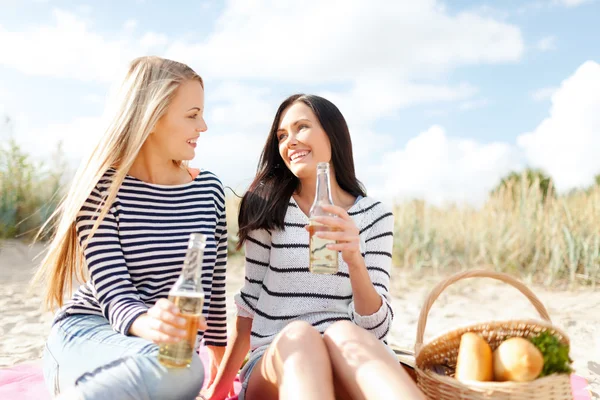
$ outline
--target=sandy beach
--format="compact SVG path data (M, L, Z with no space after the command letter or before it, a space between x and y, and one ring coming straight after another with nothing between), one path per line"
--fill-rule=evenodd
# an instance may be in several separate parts
M42 251L41 245L31 247L17 241L0 241L0 338L0 368L26 362L39 362L46 335L49 331L52 315L40 312L40 295L26 291L36 265L33 257ZM426 329L425 341L446 331L473 322L517 318L521 319L538 318L534 308L517 290L505 284L488 279L470 279L454 285L442 294L431 310ZM600 398L600 328L600 290L583 287L573 290L551 290L535 286L530 286L548 310L554 324L567 332L571 341L571 356L577 373L589 380L595 398ZM389 342L413 350L421 305L433 286L443 278L424 271L422 279L415 273L395 270L392 278L395 318ZM230 319L236 315L232 297L239 289L243 281L243 267L240 259L232 260L228 273L227 285L228 297L228 315Z

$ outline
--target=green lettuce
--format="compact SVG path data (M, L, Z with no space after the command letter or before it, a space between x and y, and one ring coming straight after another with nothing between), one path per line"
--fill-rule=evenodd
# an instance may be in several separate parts
M571 373L573 370L570 365L572 361L569 356L569 346L560 342L558 338L547 331L545 331L534 337L529 339L540 351L542 353L544 360L544 364L543 369L539 377L550 375L554 373Z

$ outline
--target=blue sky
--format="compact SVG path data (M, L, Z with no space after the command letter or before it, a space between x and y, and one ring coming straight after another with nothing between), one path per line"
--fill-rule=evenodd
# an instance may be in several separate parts
M528 165L543 168L554 177L560 191L589 184L600 169L600 117L595 116L600 105L600 0L472 1L280 1L180 1L176 3L133 0L95 2L0 0L0 111L14 117L14 136L37 158L61 141L73 165L100 134L104 98L111 83L131 58L146 54L160 55L188 63L205 78L208 132L202 136L194 165L215 171L226 184L241 190L249 183L277 104L294 91L324 95L336 103L348 121L352 132L359 175L373 195L389 198L421 197L433 202L458 201L480 202L503 174Z

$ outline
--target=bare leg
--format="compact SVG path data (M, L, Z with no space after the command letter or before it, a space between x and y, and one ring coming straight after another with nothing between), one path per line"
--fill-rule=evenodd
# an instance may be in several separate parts
M369 332L348 321L340 321L329 327L324 335L324 340L328 350L336 379L344 388L339 393L345 392L351 394L351 398L357 400L370 399L415 399L424 400L425 397L399 363L386 349L382 343Z
M313 399L323 400L334 399L333 382L331 364L326 347L319 332L306 322L300 321L295 321L286 326L276 337L260 360L253 369L249 379L246 395L247 400L283 400L300 399L309 400Z

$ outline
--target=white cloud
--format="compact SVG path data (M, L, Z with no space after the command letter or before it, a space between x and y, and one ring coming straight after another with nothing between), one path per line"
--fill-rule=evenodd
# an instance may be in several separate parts
M529 163L533 166L543 168L554 180L558 190L568 190L574 187L590 185L594 176L600 172L600 163L598 155L600 151L600 85L600 63L589 61L578 68L574 74L564 81L552 97L552 104L549 116L536 127L532 132L524 134L518 137L517 143L524 151Z
M28 153L38 159L43 159L57 146L59 142L62 142L62 148L68 161L73 165L77 165L83 155L88 153L97 142L102 133L102 129L105 125L104 120L100 117L89 116L76 118L72 121L64 123L56 123L50 124L42 129L29 130L19 126L19 132L23 132L17 136L18 142L26 149Z
M531 132L519 136L515 144L506 142L482 143L473 140L448 137L443 127L434 126L412 139L402 148L387 152L372 169L372 174L386 177L370 193L386 198L422 198L435 204L451 201L464 201L477 204L484 200L489 192L506 173L528 166L544 169L553 178L559 191L567 191L576 187L585 187L592 183L595 175L600 173L600 113L600 64L590 61L584 64L558 88L544 88L534 93L534 98L541 99L551 97L550 115Z
M468 100L460 103L458 107L460 111L469 111L482 108L487 106L490 103L488 99L484 98L480 98L482 99L478 99Z
M443 127L434 125L411 140L401 149L386 154L377 168L382 175L386 177L382 187L376 191L381 198L421 198L438 205L448 202L465 202L473 204L479 204L484 201L489 192L498 182L502 176L519 165L520 161L512 146L498 142L484 144L468 139L448 137Z
M483 17L489 17L498 20L507 20L510 16L511 13L508 10L495 7L488 4L479 4L474 6L469 10Z
M116 75L133 58L151 51L158 51L168 42L165 35L149 32L140 37L134 37L127 31L108 37L92 30L89 22L69 12L56 9L53 12L53 20L51 24L27 27L21 31L7 31L0 26L0 41L2 48L0 55L0 63L30 75L48 76L86 81L98 81L105 82L113 80Z
M549 100L557 90L557 88L555 87L544 87L546 88L541 88L536 90L531 93L531 96L534 101L542 101Z
M84 15L89 16L91 15L93 11L93 7L91 5L87 4L77 5L76 9L79 14L83 14Z
M548 36L539 40L536 46L538 50L542 51L543 52L554 50L556 50L557 46L556 45L556 37L554 36Z
M14 106L10 100L12 98L12 94L0 86L0 143L12 136L14 138L19 138L21 130L19 128L28 126L29 120L23 111L14 108Z
M103 96L96 94L87 94L82 97L82 100L87 103L91 104L95 104L102 105L104 104L106 100Z
M267 137L277 107L282 99L272 100L271 90L264 87L248 85L233 81L225 81L214 87L206 85L206 119L209 131L201 134L196 157L191 163L192 166L208 169L217 174L225 185L231 186L239 193L246 189L254 175L259 157Z
M352 89L346 92L339 92L323 91L322 96L328 99L338 106L350 124L362 125L379 118L392 115L399 109L414 105L429 103L448 102L465 99L475 94L478 90L469 84L463 84L455 86L428 84L419 84L397 81L374 80L359 80Z
M165 56L186 62L200 71L208 79L248 79L276 81L299 84L340 83L348 88L343 90L322 90L318 92L339 106L350 123L361 128L378 118L393 115L401 108L417 104L466 100L478 91L467 83L449 84L429 80L459 66L470 64L512 62L520 58L524 48L519 28L472 10L451 16L437 0L364 3L360 1L339 1L277 2L262 0L251 2L231 0L218 20L215 29L206 40L194 43L175 41L169 47ZM335 30L330 24L335 19Z
M6 100L6 96L4 92L4 90L1 85L0 88L0 118L3 118L7 112L5 104L4 104Z
M137 20L133 19L128 19L124 24L123 26L125 30L130 32L134 30L138 27L139 23Z
M268 100L271 94L270 88L247 85L234 81L224 81L213 89L209 86L206 87L207 93L206 97L208 114L206 123L213 124L220 129L227 128L232 128L236 130L258 127L264 130L264 135L268 132L278 104Z
M125 20L121 33L114 35L100 34L90 22L65 11L54 10L52 24L28 27L17 32L0 29L0 42L8 43L0 54L0 63L28 74L104 82L112 81L119 71L134 57L151 52L186 62L197 69L209 82L220 79L239 81L246 78L284 81L290 83L344 83L349 90L327 94L338 103L345 103L346 116L356 124L363 125L380 117L394 114L399 109L408 105L466 100L478 90L468 84L429 83L428 78L442 74L453 68L468 64L512 62L520 58L524 47L519 28L475 10L450 15L437 0L366 3L357 0L324 2L314 0L310 3L230 0L217 21L215 30L205 40L194 43L172 41L164 34L153 32L139 32L136 19ZM217 122L229 114L220 106L212 114ZM332 19L336 20L335 29L330 28Z
M233 188L239 194L247 188L255 174L258 161L266 139L266 132L261 138L256 135L251 135L246 132L229 132L224 134L210 130L201 134L195 159L189 165L206 169L217 174L224 184Z
M274 79L292 82L353 82L368 78L375 78L398 81L441 73L455 67L468 64L511 62L520 59L524 48L520 30L516 26L479 15L472 11L450 16L436 0L412 1L384 1L364 2L356 0L288 2L232 0L228 2L225 10L216 23L216 30L204 42L190 43L178 41L170 46L167 55L201 67L212 76L231 78L251 78Z
M597 0L537 0L525 3L518 7L517 12L519 14L524 14L530 12L538 12L542 10L546 10L555 7L560 7L573 8L585 4L591 3Z
M215 24L216 28L204 42L169 41L161 32L135 35L136 25L134 20L125 21L121 33L110 35L99 32L88 19L55 8L52 23L27 26L17 32L0 28L0 41L3 45L0 63L28 74L86 80L110 81L118 68L136 56L149 53L160 54L199 66L201 71L212 77L240 79L247 78L277 79L292 82L352 82L371 77L399 81L442 73L460 65L517 61L522 54L524 46L519 28L475 11L467 11L451 16L437 0L366 3L356 0L289 2L230 0ZM331 24L335 19L335 30Z
M583 4L591 2L595 0L554 0L554 3L568 7L575 7Z

